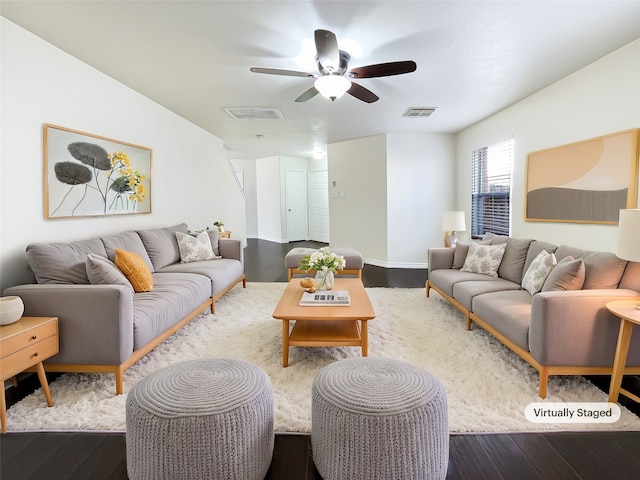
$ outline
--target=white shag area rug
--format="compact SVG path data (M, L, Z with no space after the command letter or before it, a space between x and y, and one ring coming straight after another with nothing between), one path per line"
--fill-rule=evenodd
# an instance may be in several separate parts
M338 360L361 355L360 347L290 347L289 368L281 368L281 321L273 319L271 315L285 287L286 283L249 283L246 289L235 287L216 304L216 315L202 314L125 372L124 395L116 396L113 374L64 374L50 384L54 407L48 408L40 389L8 409L8 431L125 431L126 394L136 382L151 372L180 361L197 358L218 357L244 359L263 368L271 379L274 395L276 432L311 432L311 386L314 377L322 367ZM427 299L424 289L368 288L368 293L377 317L369 323L369 355L403 360L422 367L434 375L443 383L448 396L449 426L451 432L512 432L516 431L617 429L640 430L640 419L622 406L620 420L613 424L551 424L531 423L524 417L527 404L543 401L537 395L538 375L536 371L478 326L467 332L464 316L435 292ZM550 377L546 402L607 402L607 395L581 376Z

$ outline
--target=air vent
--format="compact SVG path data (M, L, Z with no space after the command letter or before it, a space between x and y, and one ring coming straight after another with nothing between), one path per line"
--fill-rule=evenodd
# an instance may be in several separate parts
M268 108L258 107L234 107L230 108L223 108L232 118L240 120L247 119L274 120L282 120L283 117L280 111L276 108L266 107Z
M431 115L431 114L435 112L436 108L423 108L413 107L413 108L406 109L408 110L402 115L405 117L427 117Z

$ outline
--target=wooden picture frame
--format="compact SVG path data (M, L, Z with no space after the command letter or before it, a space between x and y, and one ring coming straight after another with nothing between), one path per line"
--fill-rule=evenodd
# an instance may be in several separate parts
M44 210L46 219L129 214L151 213L151 173L152 149L96 135L45 123L44 128Z
M632 129L566 145L529 153L527 157L525 200L525 221L618 224L619 209L638 208L639 129Z

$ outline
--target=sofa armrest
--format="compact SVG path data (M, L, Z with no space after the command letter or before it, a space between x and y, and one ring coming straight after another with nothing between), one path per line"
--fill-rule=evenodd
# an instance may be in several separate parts
M4 295L16 295L22 298L25 307L24 316L58 316L59 340L59 353L49 359L44 363L66 364L120 365L133 353L133 292L129 287L117 285L28 284L12 287L5 290Z
M451 269L453 265L455 249L453 248L439 247L441 248L428 248L428 267L429 271L432 271L440 269Z
M231 259L235 259L241 262L244 272L244 252L241 241L237 239L230 239L222 238L218 240L219 253L221 257Z
M628 289L586 289L588 290L542 292L533 296L531 311L531 322L529 332L529 347L532 355L541 365L572 366L611 366L614 358L620 323L619 319L606 309L606 303L617 300L640 299L640 292ZM640 340L640 336L636 335L635 341Z

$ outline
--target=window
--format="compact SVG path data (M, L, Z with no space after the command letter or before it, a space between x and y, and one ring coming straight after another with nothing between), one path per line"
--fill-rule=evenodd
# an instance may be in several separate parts
M477 238L488 232L500 235L509 235L510 225L510 198L512 151L512 139L490 146L477 149L473 151L472 166L472 232L472 238Z

